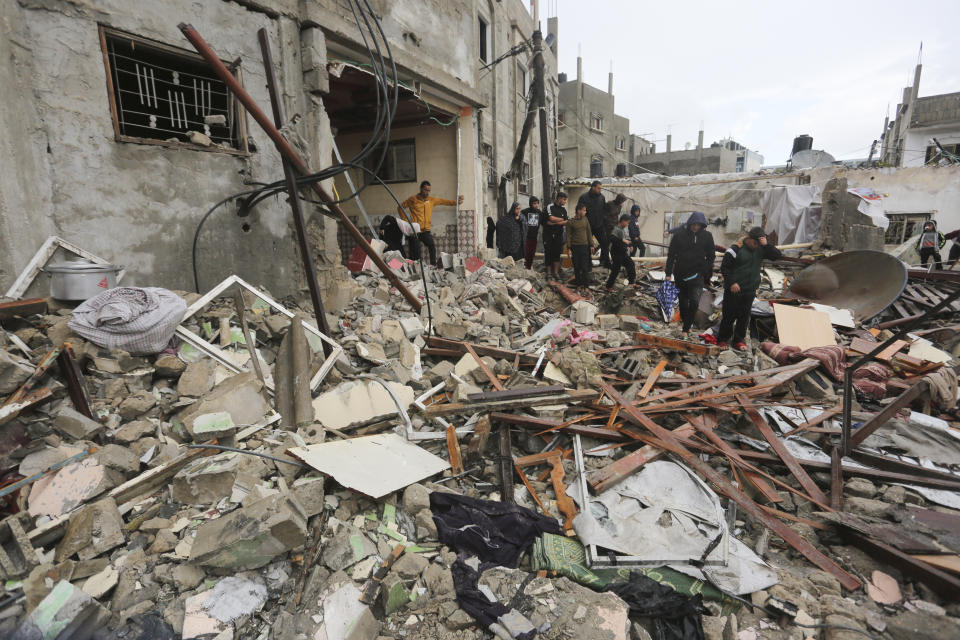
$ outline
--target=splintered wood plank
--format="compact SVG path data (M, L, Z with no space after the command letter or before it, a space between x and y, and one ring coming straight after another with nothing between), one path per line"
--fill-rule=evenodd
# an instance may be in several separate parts
M650 445L645 445L639 449L603 467L588 474L587 481L596 493L601 493L637 471L645 464L660 458L666 453L663 449ZM693 426L687 423L672 431L680 437L686 437L694 432Z
M892 357L909 344L905 341L901 340L897 340L875 356L875 359L880 361L889 362ZM859 338L853 338L848 348L860 354L867 354L877 347L879 343L866 340Z
M787 449L782 440L776 436L771 428L745 395L739 394L737 398L746 414L765 438L777 455L785 464L810 497L822 504L829 504L829 500L800 465L794 457Z
M463 472L463 461L460 447L455 427L452 424L447 427L446 434L446 440L448 448L452 474L456 475Z
M484 451L491 432L491 420L489 415L485 415L480 417L474 429L474 431L466 452L466 459L469 463L481 457Z
M718 488L731 498L747 513L760 522L810 560L814 564L838 579L842 586L850 590L858 589L862 584L857 578L843 569L809 542L782 522L762 509L735 485L684 446L674 433L658 425L636 408L628 404L617 390L604 382L601 387L609 397L622 406L626 418L636 425L645 428L670 445L672 450L689 466L698 472L704 479Z
M640 398L646 398L650 391L665 368L668 364L667 360L660 360L648 377L643 386L637 395Z

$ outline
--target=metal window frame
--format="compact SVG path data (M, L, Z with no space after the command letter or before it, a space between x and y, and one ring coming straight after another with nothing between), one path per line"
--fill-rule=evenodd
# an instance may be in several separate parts
M417 150L416 137L409 137L400 139L390 140L382 144L377 146L368 158L367 169L371 168L371 164L379 157L379 153L385 144L387 148L387 153L383 164L377 174L385 184L394 184L418 182L417 161ZM387 169L392 162L395 174L396 165L395 157L391 157L391 148L408 145L412 148L413 156L413 170L414 174L412 178L400 177L387 178ZM364 176L365 184L379 184L380 181L374 180L369 173L364 172Z
M172 46L165 43L117 29L98 23L98 32L105 69L106 85L115 141L119 142L160 146L176 149L186 149L196 151L226 154L245 157L250 155L248 133L245 110L230 92L228 100L235 112L240 149L229 149L202 146L180 141L173 141L125 135L120 131L120 121L113 76L114 70L110 60L107 40L108 36L129 39L148 47L205 64L202 57L191 51ZM242 72L239 58L232 62L222 61L230 70L241 84L243 84Z
M274 300L268 295L246 282L237 275L231 275L188 307L176 331L177 336L235 373L244 372L224 355L224 351L184 327L183 323L235 285L251 293L261 299L273 309L292 320L297 316ZM316 390L343 352L343 348L335 341L301 319L304 330L314 335L332 347L329 354L320 368L310 381L310 390ZM274 384L269 381L264 385L272 395L274 392ZM255 349L255 345L247 345L251 358L256 357L251 349Z
M57 236L50 236L44 242L14 282L6 292L5 297L13 299L20 299L32 284L43 268L52 258L57 250L61 248L97 264L111 264L111 262L79 247ZM117 275L118 285L127 271L121 268Z

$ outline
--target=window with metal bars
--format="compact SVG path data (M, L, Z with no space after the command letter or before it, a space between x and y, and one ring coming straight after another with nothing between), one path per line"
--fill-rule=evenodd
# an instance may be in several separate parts
M100 25L100 36L107 76L107 85L116 138L118 141L171 146L186 146L197 149L243 154L248 152L246 133L240 104L206 62L197 54ZM225 64L239 80L239 61ZM202 134L211 140L209 146L203 144L204 140L191 132Z

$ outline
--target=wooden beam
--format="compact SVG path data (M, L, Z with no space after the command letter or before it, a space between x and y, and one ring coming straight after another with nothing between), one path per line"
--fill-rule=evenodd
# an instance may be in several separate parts
M485 362L481 358L469 343L464 343L465 350L470 354L496 390L503 391L504 389L503 385Z
M463 463L461 450L454 425L450 424L446 430L446 440L451 467L451 471L454 476L463 472Z
M775 435L772 429L766 421L759 413L746 396L741 394L736 397L747 415L770 445L773 450L781 459L806 492L816 501L825 504L829 504L829 500L788 450L781 439Z
M873 417L852 433L850 438L851 448L855 448L874 432L889 421L900 409L907 406L913 401L928 390L928 383L921 379Z
M423 415L428 418L442 417L464 413L473 413L556 404L569 404L587 402L598 397L600 393L590 390L573 390L561 394L504 400L484 401L478 402L474 401L454 403L440 403L429 406L422 410Z
M491 432L491 418L488 414L479 418L470 441L468 445L465 457L468 462L482 458Z
M655 423L634 407L629 405L617 390L608 384L602 383L602 389L611 399L623 406L625 417L638 426L645 428L670 445L672 450L689 466L696 470L702 477L719 488L742 508L746 513L759 521L819 567L837 578L844 587L850 590L858 589L862 584L857 578L844 570L805 539L779 520L770 515L763 510L736 486L693 453L687 449L673 433Z
M667 360L660 360L648 377L645 383L641 389L637 394L637 397L645 399L668 363Z
M587 481L593 490L597 493L601 493L637 471L645 464L660 458L666 453L663 449L650 445L645 445L639 449L603 467L588 474ZM688 423L678 427L672 432L680 437L686 437L694 432L693 426Z
M634 339L636 343L650 346L655 346L664 349L679 351L699 355L714 355L720 352L720 348L714 345L701 344L639 332L634 334Z
M843 506L843 487L842 464L842 455L840 447L834 446L831 451L831 468L830 507L836 510L842 510Z

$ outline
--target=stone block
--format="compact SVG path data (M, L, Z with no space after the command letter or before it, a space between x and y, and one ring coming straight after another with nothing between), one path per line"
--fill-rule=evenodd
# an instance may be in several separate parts
M28 514L22 513L10 516L0 522L0 566L0 578L11 579L24 575L39 563L34 549L25 531L33 528Z
M411 340L424 333L425 329L424 324L418 316L411 316L400 318L398 320L407 338Z
M411 552L406 552L392 567L391 572L406 580L415 580L428 567L429 561L420 554Z
M80 413L71 407L64 404L60 409L56 417L53 422L53 427L59 432L77 440L90 440L99 432L103 429L103 425L96 421L91 419Z
M350 525L342 525L334 536L326 543L320 560L332 571L339 571L347 568L376 553L377 549L371 540L361 531Z
M172 497L182 504L213 504L225 497L230 497L235 483L239 480L247 486L253 486L258 481L254 474L243 473L241 469L243 462L241 454L227 452L207 458L203 458L183 469L174 476L171 489Z
M304 477L296 480L290 489L303 508L305 513L308 518L322 512L324 508L325 489L323 477Z
M56 549L55 560L59 562L69 558L75 554L82 560L88 560L124 544L123 522L114 498L107 498L83 507L72 514L65 535Z
M584 300L579 300L571 305L571 313L570 317L572 321L581 324L593 324L598 310L596 306Z
M235 425L252 425L262 421L270 409L261 391L263 386L252 371L231 376L219 384L209 393L205 394L202 398L179 414L179 420L195 440L201 441L209 438L208 433L194 433L194 422L197 418L206 414L227 412Z
M640 332L642 322L639 317L631 315L624 315L619 317L620 321L620 329L629 332Z
M46 484L35 483L31 489L29 500L29 513L34 516L45 515L55 517L68 512L92 498L122 483L124 479L122 474L101 464L94 457L88 457L60 469Z
M190 561L203 566L229 570L250 570L266 565L275 557L303 544L306 538L306 516L301 505L290 495L277 494L200 525L190 551Z
M595 321L599 328L603 330L610 329L614 329L618 327L620 323L618 316L614 314L602 314L596 316Z
M95 459L107 468L115 470L125 474L139 472L140 464L139 457L128 448L115 444L109 444L100 448L93 454Z
M217 362L210 358L204 358L196 362L190 363L180 377L177 386L177 390L180 395L194 397L199 397L210 391L213 387L215 382L215 373Z
M98 604L91 596L66 581L61 580L28 616L14 633L11 640L41 640L54 639L87 640L104 627L109 616L109 612Z

